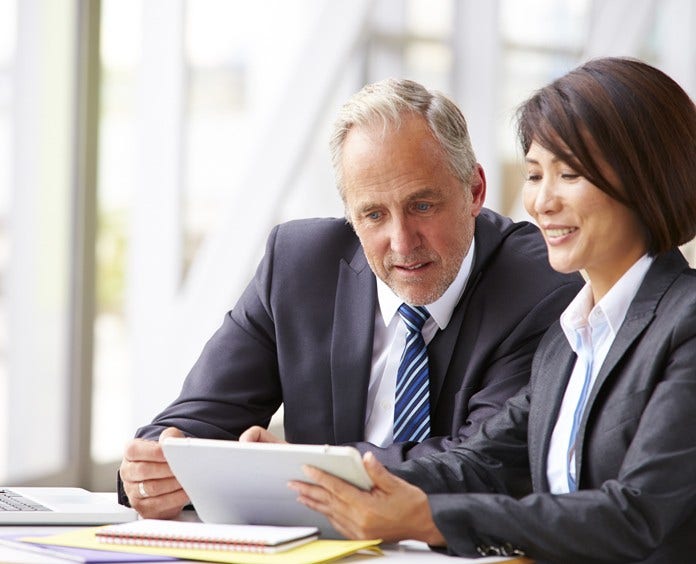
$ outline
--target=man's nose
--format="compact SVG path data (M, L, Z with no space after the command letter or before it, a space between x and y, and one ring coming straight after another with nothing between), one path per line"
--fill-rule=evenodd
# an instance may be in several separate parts
M412 224L405 219L395 219L392 224L391 232L390 236L391 250L396 254L403 257L411 254L413 250L419 247L421 243L421 238L416 226Z

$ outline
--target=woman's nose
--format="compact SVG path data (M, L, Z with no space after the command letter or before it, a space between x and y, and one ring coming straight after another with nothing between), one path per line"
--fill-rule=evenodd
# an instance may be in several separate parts
M529 199L526 203L527 211L532 215L547 214L552 213L558 210L558 201L555 183L549 179L542 179L533 185Z

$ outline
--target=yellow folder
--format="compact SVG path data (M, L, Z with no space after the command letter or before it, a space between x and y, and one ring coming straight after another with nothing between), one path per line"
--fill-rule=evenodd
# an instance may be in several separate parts
M265 554L242 552L234 552L227 550L188 549L108 544L100 542L95 538L95 532L101 527L95 527L75 530L54 535L37 537L23 537L21 541L42 544L142 554L161 555L184 559L235 564L311 564L333 561L362 550L371 551L375 556L383 554L379 548L380 540L355 541L345 540L318 540L284 552Z

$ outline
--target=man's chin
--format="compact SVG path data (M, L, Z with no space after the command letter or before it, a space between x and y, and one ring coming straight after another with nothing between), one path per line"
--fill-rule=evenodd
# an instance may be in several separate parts
M440 291L439 296L433 289L427 288L415 288L411 285L400 284L398 285L389 285L393 292L405 302L411 305L417 306L430 304L437 300L442 294Z

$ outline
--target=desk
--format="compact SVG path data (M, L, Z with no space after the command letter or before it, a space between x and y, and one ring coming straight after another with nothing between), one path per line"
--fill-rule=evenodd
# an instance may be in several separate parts
M414 541L406 541L393 545L381 545L384 555L380 557L360 554L351 555L337 562L354 563L360 562L378 564L389 560L389 564L400 562L415 564L443 564L447 562L451 564L463 564L467 562L475 562L479 564L485 564L501 562L511 562L520 563L529 561L522 559L511 559L494 557L471 559L459 558L454 560L450 557L430 550L425 543ZM35 536L48 535L73 530L78 527L36 526L0 526L0 536L20 535ZM2 549L0 546L0 563L5 561L2 557ZM195 562L181 560L177 562Z
M532 561L522 558L515 559L496 557L477 558L473 559L463 558L452 559L450 556L430 550L426 544L418 541L404 541L397 544L384 544L379 546L383 552L383 556L376 557L368 554L355 554L339 560L340 563L371 563L378 564L389 559L389 564L402 562L414 564L464 564L468 562L479 564L490 564L502 562L521 564L528 564ZM5 537L18 535L25 536L45 536L73 530L81 527L71 526L44 526L30 525L16 526L0 525L0 536ZM177 520L186 521L199 521L195 511L188 510L182 512ZM179 560L175 562L190 563L202 563L198 561ZM112 499L116 495L112 493L99 493ZM0 546L0 564L6 561L2 556L2 549ZM128 564L137 564L131 560Z

